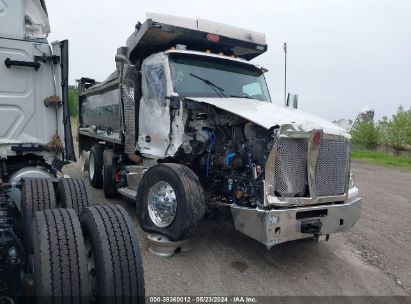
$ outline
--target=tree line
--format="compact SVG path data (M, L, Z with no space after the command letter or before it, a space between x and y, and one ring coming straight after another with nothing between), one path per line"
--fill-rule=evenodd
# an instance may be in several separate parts
M352 134L352 141L355 148L374 150L381 146L392 149L395 155L399 155L403 150L411 146L411 107L407 110L400 105L397 111L390 119L386 115L380 120L376 122L358 122L354 127Z

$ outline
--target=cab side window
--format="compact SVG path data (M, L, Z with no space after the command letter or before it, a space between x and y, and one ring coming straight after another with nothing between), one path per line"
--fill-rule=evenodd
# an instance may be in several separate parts
M146 88L145 93L147 99L151 99L153 103L154 102L161 103L159 104L164 105L167 88L166 85L166 79L164 67L161 63L154 64L146 65L144 69L145 81Z

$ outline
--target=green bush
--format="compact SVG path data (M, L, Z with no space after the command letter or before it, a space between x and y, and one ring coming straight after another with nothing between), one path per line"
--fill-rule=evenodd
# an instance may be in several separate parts
M78 104L77 89L73 86L69 86L69 106L70 116L76 116L77 114L78 108Z
M372 150L376 149L379 143L380 134L378 129L373 122L359 122L355 127L352 132L352 141L354 146L360 148L369 149L367 150Z
M411 145L411 109L405 111L403 107L399 106L397 113L392 116L391 121L386 117L379 121L379 129L381 144L385 146L393 149L395 154L399 155L401 151L405 149L407 145Z
M395 155L400 155L401 151L411 144L411 107L407 112L401 105L395 114L389 119L385 116L375 124L372 122L358 122L355 126L352 132L352 141L355 148L360 149L375 150L380 145L384 146L387 148L393 149Z

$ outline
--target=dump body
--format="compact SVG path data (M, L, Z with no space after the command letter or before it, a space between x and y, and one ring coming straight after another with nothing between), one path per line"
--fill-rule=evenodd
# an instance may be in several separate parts
M120 110L120 84L118 78L113 78L117 75L113 75L113 77L102 83L94 86L88 91L87 95L80 97L79 120L81 128L86 127L97 126L99 130L109 130L109 132L105 134L117 142L121 140L120 132L122 131L122 120Z
M351 137L346 131L328 121L298 110L276 106L271 100L264 75L268 71L249 61L267 50L264 35L253 32L202 20L181 19L169 16L154 15L143 24L137 24L135 33L127 40L127 47L119 48L117 54L117 71L101 84L84 77L79 86L79 148L82 153L102 144L113 153L117 170L114 174L118 192L137 201L137 208L148 208L151 219L141 218L142 227L147 231L160 233L177 240L170 217L176 216L174 203L165 203L161 197L170 197L155 185L145 188L152 180L145 181L146 170L167 170L159 165L170 163L188 167L193 171L207 195L206 205L230 210L236 229L263 243L268 247L290 240L344 231L352 227L360 216L361 204L357 188L351 183L350 171ZM164 180L164 189L176 190ZM163 223L157 214L168 214ZM148 190L148 195L140 193ZM93 161L97 154L93 152Z

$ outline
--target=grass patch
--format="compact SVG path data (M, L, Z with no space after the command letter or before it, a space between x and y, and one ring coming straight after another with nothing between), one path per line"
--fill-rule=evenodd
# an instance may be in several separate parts
M379 164L387 166L401 168L406 169L411 171L411 158L404 156L394 156L385 152L375 151L360 150L356 150L352 152L352 158L357 160L361 160L372 163Z
M72 128L73 129L77 129L77 117L75 116L71 116L70 119L71 124Z
M77 137L77 127L78 123L77 118L76 116L71 116L70 118L72 133L73 138Z

